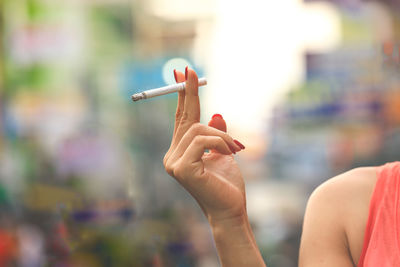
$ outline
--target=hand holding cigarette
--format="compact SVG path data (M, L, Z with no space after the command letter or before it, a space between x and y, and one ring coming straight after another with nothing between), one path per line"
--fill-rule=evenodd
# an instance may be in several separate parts
M234 217L245 212L245 196L243 179L232 154L242 150L245 147L226 133L226 123L220 114L214 115L208 126L200 124L200 102L198 94L198 79L195 71L186 68L186 74L175 71L175 78L178 83L186 82L186 91L179 91L175 125L171 145L164 158L164 165L167 172L172 176L192 194L198 202L209 219L217 220L222 216ZM205 149L212 151L205 154Z
M247 217L246 206L246 199L244 183L240 170L232 155L245 148L242 144L226 133L226 124L221 115L215 114L207 126L200 124L200 102L198 94L198 77L193 70L186 68L185 74L174 71L176 82L181 83L186 81L186 87L184 91L179 91L174 131L170 147L163 160L166 171L180 183L196 200L202 209L211 226L222 266L265 266L258 248ZM211 152L204 152L208 148Z

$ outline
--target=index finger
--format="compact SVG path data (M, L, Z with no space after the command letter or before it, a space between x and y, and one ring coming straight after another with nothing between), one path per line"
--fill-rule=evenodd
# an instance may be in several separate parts
M195 123L200 122L200 102L198 94L198 77L195 71L186 67L185 73L186 79L185 92L185 96L182 114L173 139L173 146L177 146L176 145L191 126Z
M176 132L180 122L184 108L185 95L185 91L179 91L178 94L178 100L176 112L175 121L174 131L173 136L175 136ZM174 70L175 81L178 83L185 82L185 76L182 72Z

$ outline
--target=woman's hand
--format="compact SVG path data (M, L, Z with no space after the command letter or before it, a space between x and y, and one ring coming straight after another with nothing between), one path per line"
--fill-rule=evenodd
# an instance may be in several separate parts
M266 267L258 248L247 217L246 208L246 200L244 184L240 171L232 155L245 147L227 134L225 120L219 115L214 115L208 126L200 125L200 107L198 93L198 77L194 71L186 68L185 74L175 71L175 81L180 82L186 81L186 90L179 93L174 132L170 148L164 158L164 164L166 171L185 187L198 202L210 223L219 257L222 266L236 267L249 266ZM206 149L211 151L206 153Z
M166 171L180 183L197 201L208 219L213 222L234 219L246 215L246 201L244 184L242 176L232 154L241 150L245 147L226 133L226 125L221 115L214 115L208 126L200 124L200 105L198 93L198 77L193 70L186 68L185 74L175 71L175 81L180 82L186 81L186 90L179 93L176 114L175 126L171 145L164 158L164 164ZM204 152L207 148L211 152Z

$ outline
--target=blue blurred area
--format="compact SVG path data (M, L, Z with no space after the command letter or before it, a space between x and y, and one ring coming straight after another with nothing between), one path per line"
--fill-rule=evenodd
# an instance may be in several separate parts
M161 59L153 62L133 63L135 62L125 64L121 72L122 74L122 83L123 97L128 100L132 94L141 92L142 91L163 86L164 82L162 76L162 69L164 62L165 64L166 59L161 60Z
M131 101L130 98L131 95L137 93L147 90L165 86L165 82L163 78L163 68L165 63L172 58L175 58L179 56L170 56L151 60L143 62L137 61L128 62L122 65L121 74L121 82L120 87L122 91L122 95L124 99ZM203 73L202 69L189 61L190 66L194 66L199 77L203 77ZM176 99L176 94L171 94L162 97L169 98Z

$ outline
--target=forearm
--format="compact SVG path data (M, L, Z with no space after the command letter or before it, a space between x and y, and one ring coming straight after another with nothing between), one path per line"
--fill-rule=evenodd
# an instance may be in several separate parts
M246 215L233 219L229 219L216 221L212 219L209 219L221 264L225 267L246 266L253 267L265 267L265 264L259 250Z

